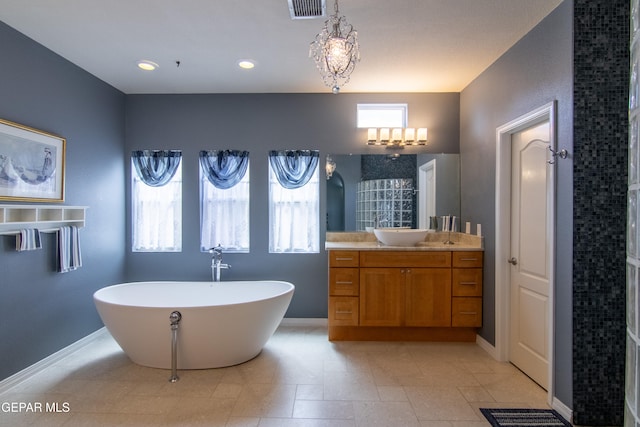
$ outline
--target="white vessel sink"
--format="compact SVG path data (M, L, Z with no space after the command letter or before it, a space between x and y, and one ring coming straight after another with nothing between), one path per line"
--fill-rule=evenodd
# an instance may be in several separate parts
M389 228L377 228L373 230L376 237L381 243L390 246L414 246L418 243L424 240L428 232L427 229L390 228Z

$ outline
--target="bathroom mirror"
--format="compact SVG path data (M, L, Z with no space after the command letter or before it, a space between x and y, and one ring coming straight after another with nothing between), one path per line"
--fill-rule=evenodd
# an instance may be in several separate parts
M429 220L431 216L460 215L460 170L458 154L400 154L396 152L382 154L329 155L335 164L335 168L327 182L326 200L327 212L326 223L327 231L364 231L368 226L395 227L429 228Z

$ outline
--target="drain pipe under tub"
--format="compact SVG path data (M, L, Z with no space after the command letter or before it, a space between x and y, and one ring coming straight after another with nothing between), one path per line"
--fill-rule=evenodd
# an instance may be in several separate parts
M170 324L172 333L171 356L171 376L168 382L174 383L178 381L179 377L177 374L177 335L178 325L182 317L181 313L178 311L173 311L170 315Z

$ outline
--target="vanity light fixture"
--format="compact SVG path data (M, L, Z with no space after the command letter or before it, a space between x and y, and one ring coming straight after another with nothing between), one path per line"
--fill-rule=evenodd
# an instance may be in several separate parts
M406 145L426 145L428 132L427 128L395 128L391 129L387 128L369 128L367 134L367 145L380 145L385 146L388 148L402 148Z
M159 67L157 63L147 60L142 60L138 61L137 66L141 69L145 71L152 71Z

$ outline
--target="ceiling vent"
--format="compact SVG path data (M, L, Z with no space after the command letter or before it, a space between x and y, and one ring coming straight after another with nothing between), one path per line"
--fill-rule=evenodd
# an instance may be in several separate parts
M288 4L290 12L291 19L310 19L322 17L326 16L326 0L288 0Z

